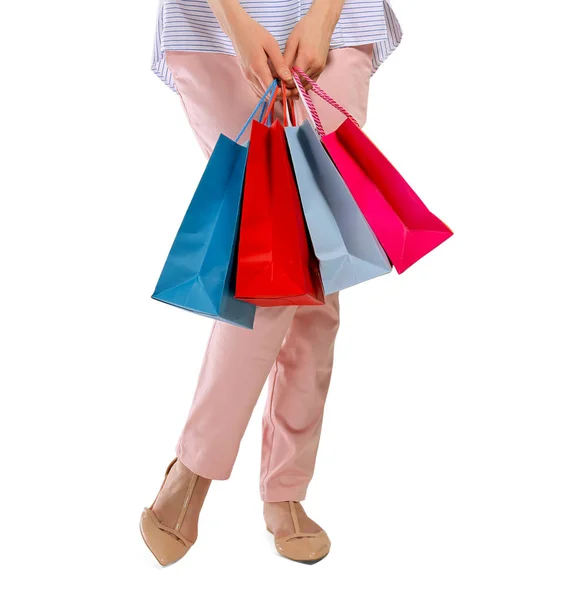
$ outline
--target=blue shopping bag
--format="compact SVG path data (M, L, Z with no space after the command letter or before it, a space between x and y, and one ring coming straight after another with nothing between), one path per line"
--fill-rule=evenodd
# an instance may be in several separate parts
M319 262L325 294L336 292L390 272L392 267L385 253L321 142L308 120L300 126L286 128L286 135L304 214L314 250Z
M275 81L260 101L235 141L221 134L219 138L174 241L152 297L162 302L222 321L250 329L254 326L255 306L234 298L236 257L242 193L247 156L247 147L237 142L262 105L264 111L267 97L275 90Z

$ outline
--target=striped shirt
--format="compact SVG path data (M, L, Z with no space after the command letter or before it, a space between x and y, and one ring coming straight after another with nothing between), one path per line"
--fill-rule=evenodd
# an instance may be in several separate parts
M206 0L160 0L152 70L176 92L172 76L165 61L165 52L171 50L180 51L213 52L235 55L234 49L230 39L222 30ZM331 40L331 48L340 48L374 43L373 73L398 45L402 37L402 31L398 21L387 0L346 0ZM287 40L294 26L312 5L313 0L241 0L241 4L248 14L269 31L277 41L283 52Z

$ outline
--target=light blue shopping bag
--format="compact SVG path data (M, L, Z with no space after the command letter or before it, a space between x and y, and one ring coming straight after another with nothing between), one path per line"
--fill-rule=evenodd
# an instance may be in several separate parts
M242 194L248 147L237 142L262 105L261 119L267 98L276 89L274 81L234 141L222 134L219 138L174 241L152 297L162 302L219 320L252 329L256 306L234 299L236 256Z
M315 253L319 261L323 285L326 294L334 293L390 272L392 267L384 251L364 217L337 169L326 152L318 136L309 122L305 121L301 126L286 128L286 135L305 217Z

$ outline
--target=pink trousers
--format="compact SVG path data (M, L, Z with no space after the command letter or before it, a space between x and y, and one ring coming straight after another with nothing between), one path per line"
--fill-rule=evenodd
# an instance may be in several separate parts
M335 339L339 323L339 302L337 293L327 296L325 306L257 308L253 331L220 322L214 324L191 408L177 447L177 455L186 467L206 478L220 480L230 476L242 438L255 405L269 375L268 397L264 415L260 487L263 501L303 501L314 470L326 398L332 371ZM236 57L215 53L167 52L167 61L192 128L205 154L210 155L221 132L234 139L259 99L243 77ZM361 124L365 123L371 66L372 49L371 45L330 51L326 68L319 80L320 85L350 111ZM344 120L340 113L319 99L316 105L327 133L333 130ZM300 102L296 102L299 119L307 118Z

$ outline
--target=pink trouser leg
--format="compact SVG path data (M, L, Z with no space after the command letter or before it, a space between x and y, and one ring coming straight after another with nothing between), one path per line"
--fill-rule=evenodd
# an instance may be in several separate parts
M333 348L339 320L339 305L336 293L327 297L325 306L314 307L288 307L258 308L253 331L218 322L214 325L207 349L191 409L177 447L177 455L189 469L209 479L226 479L230 476L243 435L272 366L274 371L270 380L270 395L266 409L262 463L262 490L275 490L279 493L293 488L292 495L304 493L313 472L325 400L327 395L333 359Z
M261 497L268 501L302 500L313 473L332 367L334 343L339 323L339 303L337 293L327 297L325 306L257 308L253 332L220 322L214 325L190 412L177 447L177 455L189 469L208 479L225 479L230 476L244 432L266 379L271 371L268 400L264 415L261 478ZM190 123L206 156L210 155L220 133L232 138L238 133L258 98L243 78L236 57L207 53L167 52L167 59ZM362 125L365 120L371 65L371 47L359 47L330 51L326 68L319 81L329 94L345 105ZM318 100L317 108L327 131L335 129L343 119L335 109ZM298 102L298 116L305 119L305 112Z
M324 407L331 377L334 354L334 345L339 323L339 303L338 294L332 294L326 297L326 304L322 307L298 307L282 347L274 364L270 378L267 403L263 419L263 436L260 491L263 500L271 502L290 500L299 501L303 500L313 473L320 436Z
M177 455L188 468L202 476L211 479L227 479L230 475L245 429L295 313L296 307L257 308L254 329L250 331L229 324L218 322L214 325L188 418L178 444Z

